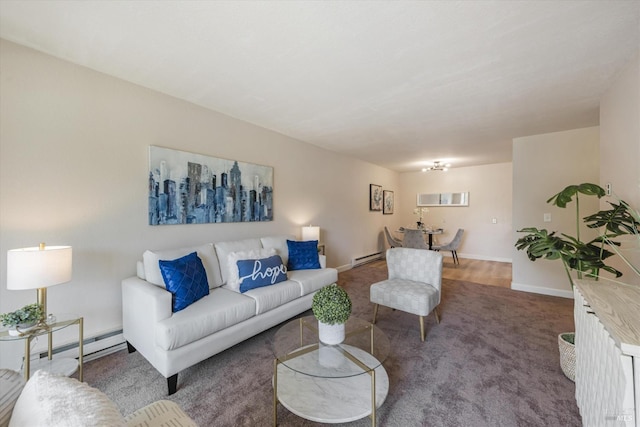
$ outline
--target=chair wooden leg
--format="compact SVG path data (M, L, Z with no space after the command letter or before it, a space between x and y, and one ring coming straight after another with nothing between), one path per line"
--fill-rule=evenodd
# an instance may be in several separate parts
M440 320L438 311L437 306L435 309L434 307L434 312L436 320L439 325L440 321Z
M425 331L424 322L424 318L423 316L419 316L420 326L421 341L424 342L425 340Z
M376 319L378 310L379 304L375 304L374 307L373 321L371 322L374 324L376 323Z

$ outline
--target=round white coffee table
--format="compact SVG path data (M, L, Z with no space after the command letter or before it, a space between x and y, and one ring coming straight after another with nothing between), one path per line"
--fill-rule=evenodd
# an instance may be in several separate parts
M385 334L372 324L352 316L346 324L346 337L343 343L331 347L318 342L317 321L312 315L291 321L279 329L274 338L274 352L276 356L274 363L274 406L273 423L277 426L277 404L280 403L292 413L309 420L326 423L339 423L353 421L370 415L372 422L372 427L376 425L376 408L380 407L386 398L390 381L382 364L389 353L389 341Z

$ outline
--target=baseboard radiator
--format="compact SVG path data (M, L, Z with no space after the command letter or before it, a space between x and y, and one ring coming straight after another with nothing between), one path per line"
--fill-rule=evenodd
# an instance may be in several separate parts
M91 361L126 348L126 344L121 330L117 330L89 338L83 339L83 358L84 362ZM79 358L79 344L77 341L65 345L53 348L53 357L64 357ZM40 352L35 352L31 354L32 361L39 359L44 359L48 357L48 351L44 350ZM45 341L46 343L46 335L44 335ZM54 338L54 347L55 345L55 336Z
M374 253L351 259L351 264L352 268L355 267L371 262L378 260L382 258L382 252L378 252Z

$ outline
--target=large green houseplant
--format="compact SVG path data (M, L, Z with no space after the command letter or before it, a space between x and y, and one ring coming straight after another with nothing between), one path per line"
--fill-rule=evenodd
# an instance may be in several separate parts
M573 286L571 271L576 271L577 278L590 277L598 280L601 270L608 272L617 278L623 276L621 272L604 261L616 254L621 255L627 264L632 265L621 253L618 248L620 244L613 239L620 236L630 234L638 235L638 227L640 216L625 201L609 202L610 209L602 210L585 217L580 217L580 195L601 198L607 194L603 188L595 184L585 183L577 185L570 185L546 201L562 209L575 199L576 236L572 236L534 227L523 228L517 231L528 234L518 239L515 246L519 250L525 250L530 260L535 261L539 259L561 260L571 284ZM574 333L563 333L558 336L563 371L570 379L574 379L573 367L575 363ZM597 237L587 242L581 241L580 228L581 220L590 228L603 230Z

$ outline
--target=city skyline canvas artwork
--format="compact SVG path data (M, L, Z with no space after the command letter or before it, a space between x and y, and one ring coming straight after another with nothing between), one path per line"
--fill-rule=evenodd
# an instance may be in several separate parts
M273 221L273 167L266 166L219 158L155 146L149 146L149 189L148 216L150 225Z

